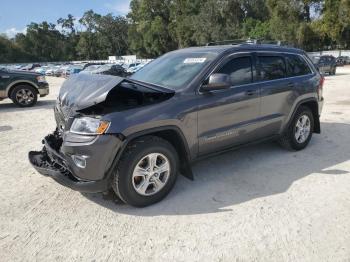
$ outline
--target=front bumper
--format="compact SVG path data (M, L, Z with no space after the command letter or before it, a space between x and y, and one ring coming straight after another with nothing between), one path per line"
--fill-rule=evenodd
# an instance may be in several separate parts
M30 151L28 155L30 162L37 171L42 175L50 177L62 185L77 191L90 193L105 192L110 188L111 182L110 184L111 178L108 172L116 155L114 149L117 151L118 147L111 149L109 153L111 155L100 153L99 147L103 146L108 140L109 136L103 136L102 141L97 138L94 141L87 144L81 143L63 142L61 138L55 133L47 136L43 141L44 146L41 151ZM87 156L87 164L85 168L81 168L76 165L71 156L77 154L83 154ZM116 146L115 140L111 139L109 144Z
M38 92L41 98L42 97L43 97L49 94L49 84L46 82L39 82L38 86L39 88L38 87Z

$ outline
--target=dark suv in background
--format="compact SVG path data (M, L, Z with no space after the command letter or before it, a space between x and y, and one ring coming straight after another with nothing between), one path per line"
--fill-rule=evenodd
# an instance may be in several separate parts
M320 115L323 103L322 90L324 80L303 50L270 45L254 44L240 44L238 45L212 46L189 48L168 53L155 60L127 79L111 76L79 74L68 79L62 86L55 108L55 114L57 129L43 140L44 146L42 150L29 152L29 160L39 173L51 177L61 184L83 192L104 192L112 188L122 201L135 206L145 206L158 202L166 196L175 184L178 172L192 179L191 162L213 154L259 141L278 140L284 147L294 150L301 150L307 146L313 133L320 133Z
M323 55L325 56L316 56L312 58L313 61L316 66L322 74L328 73L330 75L335 75L336 73L336 69L337 65L336 58L332 56L328 55Z
M29 107L35 105L37 101L37 96L43 97L49 94L49 86L44 76L38 73L26 71L21 71L11 70L4 68L0 68L0 101L6 98L10 98L15 104L21 107Z

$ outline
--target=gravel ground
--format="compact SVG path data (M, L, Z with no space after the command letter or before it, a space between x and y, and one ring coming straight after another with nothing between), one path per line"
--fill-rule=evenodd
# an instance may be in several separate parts
M41 139L55 128L52 108L63 79L49 78L51 93L48 97L40 99L36 107L25 109L16 108L9 100L0 101L0 247L1 261L180 261L350 261L350 82L350 68L339 68L337 76L326 77L324 92L326 101L322 117L322 134L314 136L308 148L300 152L288 152L273 143L262 144L227 153L198 163L194 165L195 182L180 176L174 189L165 200L153 206L139 209L116 203L112 200L103 198L101 194L82 194L63 187L52 180L36 173L27 160L27 151L41 148Z

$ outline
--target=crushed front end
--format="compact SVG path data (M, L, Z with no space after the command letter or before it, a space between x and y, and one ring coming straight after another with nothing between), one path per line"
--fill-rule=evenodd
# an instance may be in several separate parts
M66 80L61 88L54 110L57 128L54 132L43 139L44 146L42 150L29 152L29 161L40 174L50 177L63 185L82 192L103 192L108 190L111 185L112 173L123 144L124 136L114 128L120 121L120 117L126 116L117 112L125 112L133 108L138 108L168 99L173 94L167 94L128 82L118 77L108 76L79 75L73 76ZM115 112L119 117L112 117Z
M110 184L110 177L108 174L109 168L111 168L113 160L113 156L116 156L116 151L121 143L117 137L109 136L103 136L90 138L91 142L63 142L62 136L57 130L52 134L46 136L43 140L44 148L40 151L30 151L28 155L30 162L37 171L41 174L52 178L61 184L74 190L91 193L108 191Z

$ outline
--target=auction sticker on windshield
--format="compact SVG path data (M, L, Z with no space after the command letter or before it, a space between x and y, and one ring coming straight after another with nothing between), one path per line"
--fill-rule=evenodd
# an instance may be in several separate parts
M186 58L183 63L186 64L200 63L204 63L206 59L207 58Z

